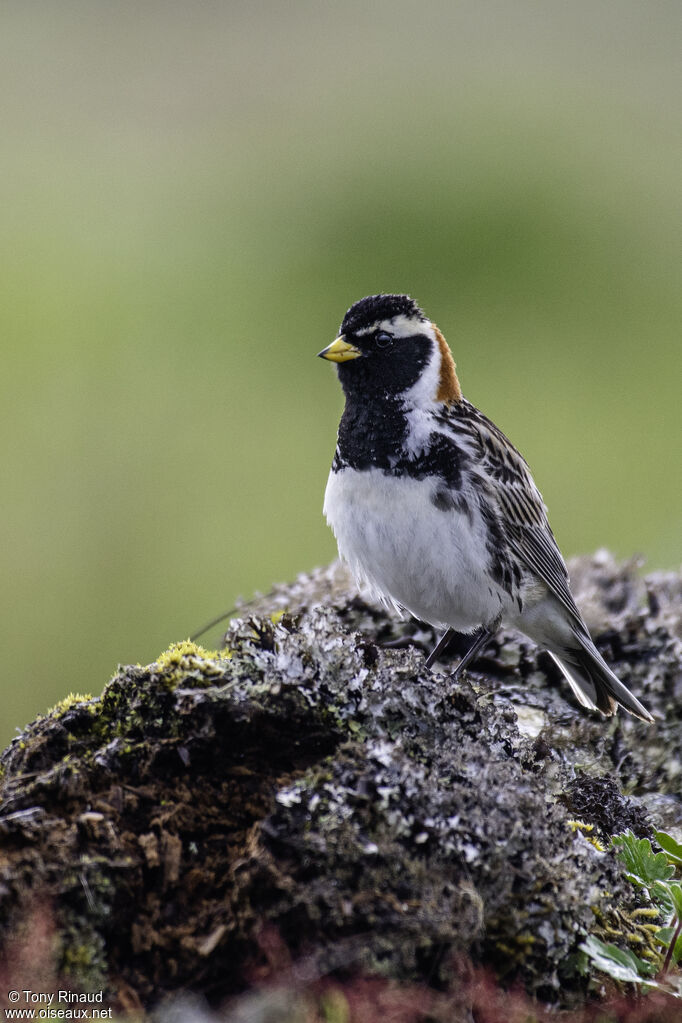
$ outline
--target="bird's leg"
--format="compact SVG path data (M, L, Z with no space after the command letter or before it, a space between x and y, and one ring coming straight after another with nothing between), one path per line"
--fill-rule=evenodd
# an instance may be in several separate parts
M453 628L448 628L432 651L427 658L425 662L425 666L430 668L434 662L438 659L439 654L446 648L455 632Z
M471 646L461 659L452 677L453 679L457 679L461 673L476 656L485 645L497 632L501 624L501 615L488 627L482 627ZM457 632L452 628L448 628L426 660L425 666L430 668L449 643L452 637Z
M451 677L453 680L457 680L465 668L474 660L476 656L494 634L494 631L487 628L483 628L474 641L471 646L461 659Z

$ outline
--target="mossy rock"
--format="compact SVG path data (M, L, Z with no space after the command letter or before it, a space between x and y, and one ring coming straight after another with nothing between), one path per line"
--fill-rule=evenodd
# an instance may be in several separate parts
M97 699L70 698L31 725L5 750L0 795L0 938L10 958L17 934L36 907L51 919L57 936L54 969L75 985L148 1006L178 989L208 993L214 1002L245 988L258 969L264 932L276 933L294 960L302 957L317 974L373 973L404 981L446 986L461 955L493 970L502 982L522 982L530 993L560 1004L582 999L587 988L576 951L588 932L622 923L635 903L604 840L627 827L648 836L653 824L673 830L682 823L679 774L682 761L681 578L662 574L641 580L634 569L602 555L574 564L574 579L597 641L622 678L659 718L651 728L627 716L607 720L578 708L546 658L520 636L502 632L461 682L424 668L423 645L434 641L428 627L405 621L358 595L338 563L246 605L227 631L224 649L210 652L187 643L174 646L151 665L121 668Z

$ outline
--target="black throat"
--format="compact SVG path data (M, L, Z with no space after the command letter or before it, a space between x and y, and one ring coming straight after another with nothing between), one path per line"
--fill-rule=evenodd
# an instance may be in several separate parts
M409 425L404 403L398 398L385 398L370 405L348 398L340 423L337 446L332 465L332 472L339 472L347 468L359 471L375 468L390 476L405 476L415 479L431 478L449 489L443 493L446 504L437 504L440 508L450 507L462 485L462 476L467 460L456 440L439 431L435 419L425 450L408 454L406 443Z
M404 404L399 397L387 396L380 400L376 398L370 403L347 396L345 408L339 425L337 446L333 464L334 472L346 467L361 470L376 467L390 472L402 457L408 425Z

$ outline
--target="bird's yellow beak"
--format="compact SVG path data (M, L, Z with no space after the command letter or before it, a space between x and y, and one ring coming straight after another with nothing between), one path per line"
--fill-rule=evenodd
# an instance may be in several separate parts
M344 336L340 335L327 347L318 353L319 357L339 363L352 360L362 356L360 350L345 340Z

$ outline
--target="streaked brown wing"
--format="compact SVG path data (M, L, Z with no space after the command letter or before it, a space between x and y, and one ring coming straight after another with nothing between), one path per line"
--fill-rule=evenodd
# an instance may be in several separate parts
M550 527L545 506L525 460L498 427L464 398L458 409L454 404L446 414L447 422L461 435L466 430L478 453L482 471L480 479L498 512L500 525L512 549L528 568L542 580L584 631L582 617L570 591L568 574L564 561Z

